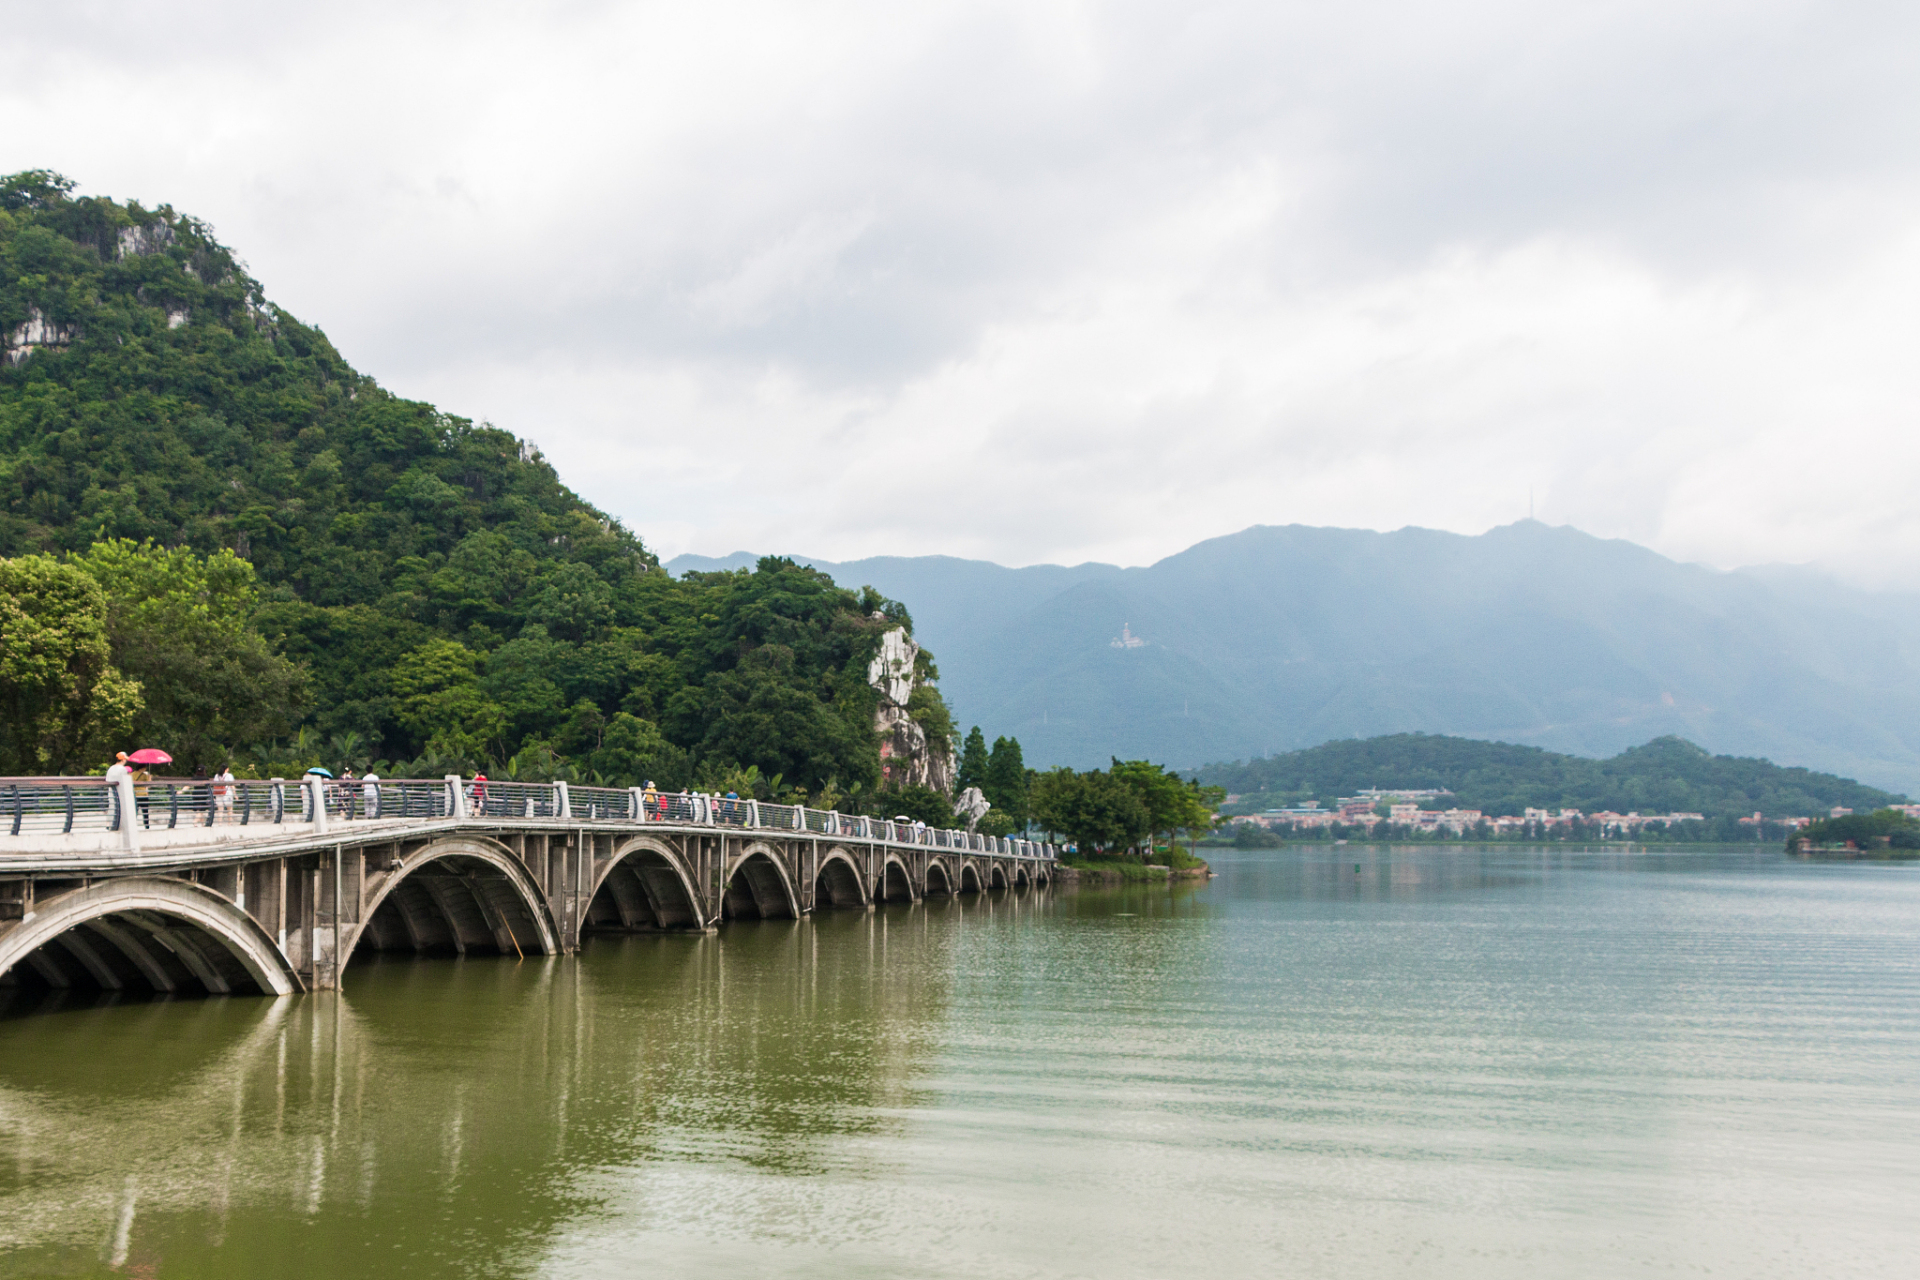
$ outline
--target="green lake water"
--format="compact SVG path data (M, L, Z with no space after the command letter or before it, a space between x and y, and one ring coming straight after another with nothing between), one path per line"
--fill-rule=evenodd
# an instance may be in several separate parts
M1349 847L1216 854L1209 884L1007 896L726 927L718 936L597 938L579 959L393 960L350 969L344 994L9 1010L0 1020L0 1276L287 1277L609 1277L634 1275L884 1277L1612 1277L1636 1273L1907 1277L1920 1269L1920 867L1790 862L1771 850L1656 853Z

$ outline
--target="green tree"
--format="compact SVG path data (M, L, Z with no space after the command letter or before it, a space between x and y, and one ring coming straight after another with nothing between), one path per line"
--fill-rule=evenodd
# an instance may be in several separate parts
M141 689L113 666L107 627L108 600L97 582L81 570L43 555L0 560L0 771L17 775L74 772L108 758L116 742L124 741L142 707Z
M992 746L982 785L983 792L994 810L1013 820L1015 830L1024 830L1029 819L1028 784L1029 773L1025 766L1020 745L1016 738L997 737Z
M226 549L202 558L190 549L116 539L98 543L72 560L100 584L108 599L108 629L115 666L142 685L145 704L131 731L144 744L166 748L181 773L201 766L211 772L228 761L235 746L285 734L300 710L306 687L306 672L278 653L255 626L258 595L253 567Z
M1047 830L1064 836L1078 846L1083 855L1098 853L1114 854L1134 845L1150 832L1150 813L1134 787L1101 771L1082 773L1063 767L1039 774L1032 783L1031 798L1033 817Z
M1160 766L1144 761L1121 761L1114 759L1111 766L1111 778L1133 790L1145 811L1148 842L1161 833L1166 833L1170 839L1175 831L1192 827L1205 819L1199 809L1197 793L1181 778Z
M416 735L424 752L471 765L496 754L507 724L507 713L482 690L478 673L478 658L458 642L435 637L404 656L393 673L392 686L398 698L400 722Z
M850 725L793 679L798 659L792 647L769 643L750 652L735 669L709 674L700 688L684 690L669 703L669 717L688 738L698 734L696 751L702 760L757 766L765 775L780 774L809 789L815 789L829 777L870 776L877 771L877 751L870 732Z
M976 725L970 730L965 739L955 776L954 787L956 794L972 787L984 788L990 760L986 743L980 728Z
M666 740L655 724L621 711L608 724L600 746L589 755L590 767L604 777L610 786L637 786L651 782L663 790L681 790L691 784L691 762L686 752Z
M950 798L935 789L916 784L897 788L890 788L881 793L881 802L885 807L881 816L890 818L901 816L923 822L929 827L951 829L961 826L955 817Z
M990 810L979 822L976 829L980 834L997 837L1008 837L1018 835L1021 829L1012 817L998 810Z

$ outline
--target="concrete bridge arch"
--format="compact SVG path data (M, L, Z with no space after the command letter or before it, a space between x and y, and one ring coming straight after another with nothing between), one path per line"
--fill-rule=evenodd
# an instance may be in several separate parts
M213 890L188 880L156 875L102 880L39 902L32 917L0 938L0 981L38 980L51 988L94 987L104 990L149 989L157 993L200 990L213 995L251 991L278 996L302 990L303 984L271 937L239 906Z
M935 857L928 861L923 897L944 896L952 896L957 892L952 870L945 858Z
M816 909L822 906L841 907L863 907L869 904L870 897L857 861L843 846L833 846L822 853L815 876L814 901Z
M727 862L721 913L726 918L799 918L802 914L799 898L780 849L764 841L752 841Z
M481 837L457 836L433 841L395 861L368 882L369 894L361 910L361 922L342 938L334 972L341 970L364 942L379 951L450 951L464 955L470 947L488 948L502 954L558 954L559 936L544 896L519 858L503 845ZM316 941L325 944L324 926L316 932Z
M700 928L705 924L693 878L680 852L668 840L644 836L620 843L602 869L597 870L585 896L588 904L582 919L582 931L617 928L622 930Z
M893 902L898 901L913 902L921 900L911 869L902 858L890 852L883 859L874 896L876 900Z
M985 887L985 881L977 860L969 858L962 861L959 876L959 893L981 893Z

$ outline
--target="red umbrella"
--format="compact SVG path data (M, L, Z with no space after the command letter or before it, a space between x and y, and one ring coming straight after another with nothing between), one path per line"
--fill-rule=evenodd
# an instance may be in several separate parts
M165 751L155 748L144 748L128 755L128 760L133 763L142 764L162 764L171 763L173 758Z

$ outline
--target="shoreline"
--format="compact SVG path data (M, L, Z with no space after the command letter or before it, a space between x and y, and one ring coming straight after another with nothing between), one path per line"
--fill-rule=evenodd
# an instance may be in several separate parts
M1084 885L1091 884L1110 885L1211 879L1215 874L1205 862L1198 867L1176 870L1166 864L1070 865L1063 860L1055 864L1053 875L1063 885ZM1130 868L1139 874L1129 874L1124 868Z

